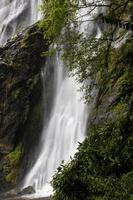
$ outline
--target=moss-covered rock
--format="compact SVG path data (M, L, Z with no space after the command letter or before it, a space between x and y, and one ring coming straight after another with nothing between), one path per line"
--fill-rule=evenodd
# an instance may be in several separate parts
M13 184L14 186L17 182L18 176L19 170L18 172L18 168L20 164L20 162L22 158L23 152L22 145L19 144L14 150L5 156L5 163L3 167L5 180L8 182Z
M42 106L41 73L41 68L45 61L45 57L41 56L42 52L47 51L48 46L41 31L42 30L38 30L37 25L33 25L14 38L8 41L5 46L0 48L0 163L0 182L2 183L2 187L0 189L4 188L4 189L10 185L15 185L20 178L21 174L19 170L21 161L25 154L29 149L32 145L28 139L29 143L28 146L25 141L29 137L34 137L36 135L36 131L33 131L31 136L31 132L28 136L27 125L30 118L33 118L30 116L36 114L36 118L31 126L34 126L30 129L36 129L41 126L40 123L42 117L41 108L37 108ZM19 143L23 149L23 152L20 149ZM39 113L37 114L37 110Z

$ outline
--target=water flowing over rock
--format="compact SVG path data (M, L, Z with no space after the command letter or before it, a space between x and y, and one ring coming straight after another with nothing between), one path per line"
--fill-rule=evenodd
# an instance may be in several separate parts
M30 198L37 198L49 199L51 194L53 195L53 189L50 184L51 179L57 168L60 169L53 179L54 196L61 199L85 199L132 199L133 161L132 151L133 131L133 94L132 41L131 34L123 34L123 41L111 46L111 53L106 74L102 58L97 64L100 69L94 73L98 74L97 87L97 94L94 109L91 104L85 105L81 100L82 92L78 92L79 86L73 77L68 77L67 70L62 62L58 53L51 58L46 58L41 56L42 52L48 50L47 42L44 39L43 34L34 23L42 17L37 8L41 0L15 0L9 1L1 0L0 3L0 107L0 199L9 200L13 200L28 199L20 196L31 194ZM96 21L88 24L86 17L90 17L84 8L79 11L85 16L85 23L78 27L83 34L88 37L92 36L98 39L101 37L101 28L104 29L104 26L99 25L100 21ZM63 159L66 162L70 160L70 156L74 155L79 142L84 141L79 147L78 152L68 165L58 167ZM94 12L94 16L100 15L102 8L96 7ZM88 116L89 115L88 137L84 140L86 133L86 127ZM1 191L9 191L1 196ZM15 186L22 186L16 189Z
M26 187L30 185L34 187L38 196L49 196L52 192L52 188L50 184L51 179L62 160L66 162L70 160L70 156L73 156L78 146L78 142L83 141L85 137L87 120L89 112L87 106L81 101L82 93L78 92L79 87L80 87L73 77L68 77L67 72L62 61L60 60L60 56L56 55L54 59L54 66L56 69L55 73L56 77L53 82L54 86L54 97L53 106L50 117L46 125L45 123L44 125L40 142L40 151L36 160L36 161L27 174L24 181L23 187ZM86 24L80 29L87 34L92 35L95 31L95 36L98 38L101 34L99 26L96 25L95 30L94 30L94 26L93 22L88 28L88 23ZM84 9L81 12L85 13L88 11ZM98 13L98 9L94 12ZM49 65L49 60L46 64Z
M39 19L40 19L40 14L37 9L38 5L40 4L40 0L15 0L9 1L1 0L0 3L0 44L4 44L7 40L9 38L13 36L17 33L18 33L30 25L34 23Z
M44 99L47 95L48 100L44 100L45 102L50 100L52 108L49 109L49 113L47 116L45 112L44 117L48 118L44 120L44 124L39 149L40 152L37 152L38 158L33 160L34 164L25 179L25 185L29 186L30 185L34 187L38 192L47 193L47 186L50 193L51 193L49 182L54 172L62 160L68 161L75 151L79 141L84 140L87 118L87 106L80 100L81 95L78 91L78 86L74 79L67 77L67 71L57 55L53 59L52 67L50 68L51 60L48 60L43 72L42 73L43 80L49 80L45 77L49 72L51 79L53 76L53 87L49 82L50 94L46 95L46 81L44 81ZM35 30L34 26L28 30L24 37L23 33L13 39L8 41L4 47L0 49L2 62L1 65L1 70L9 73L9 77L7 79L11 78L11 84L6 84L7 92L5 98L9 101L2 101L7 103L7 107L3 106L4 112L8 114L8 116L2 116L2 121L4 128L1 133L5 146L1 148L1 152L8 154L13 151L23 152L18 145L15 150L13 145L17 145L21 137L18 132L21 132L22 136L30 133L19 131L20 125L28 121L28 112L29 114L32 100L33 91L37 92L34 88L40 81L39 71L41 72L40 68L44 59L40 56L42 51L47 49L46 44L42 37L41 33ZM1 20L0 31L1 35L0 39L0 43L3 44L11 37L33 23L40 19L41 14L37 11L37 7L40 1L34 0L29 1L23 0L7 2L3 0L0 3L0 12ZM7 173L6 179L13 178L12 174L16 175L17 167L15 172L10 169ZM11 98L7 98L12 92L16 102L13 105ZM5 88L5 79L2 79L2 88L2 92ZM35 133L33 135L30 139L36 143L37 137L34 137ZM50 73L51 68L53 75ZM28 138L27 142L31 143ZM34 133L36 131L32 129ZM50 99L51 96L53 100ZM35 169L34 174L33 169Z
M19 192L18 191L18 195L25 195L34 194L35 192L34 188L31 186L27 186L29 187L25 188Z
M55 86L56 91L54 103L49 122L44 126L42 134L41 143L41 150L38 158L35 164L26 177L24 185L26 186L31 185L34 187L37 192L43 195L47 195L51 194L51 189L49 183L52 176L62 160L68 161L73 154L74 154L79 140L80 142L84 140L87 118L87 108L85 104L80 100L81 94L77 91L78 87L77 83L72 78L68 77L70 78L64 76L65 72L64 73L63 63L58 59L56 64L57 72L57 76Z

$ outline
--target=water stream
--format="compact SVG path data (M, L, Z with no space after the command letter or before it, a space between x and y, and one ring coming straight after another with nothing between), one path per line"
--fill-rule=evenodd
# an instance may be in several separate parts
M64 69L63 64L58 58L55 66L57 69L57 75L55 83L55 98L53 108L49 122L44 126L41 140L44 142L41 142L42 145L40 154L35 164L27 175L24 184L25 187L32 185L35 189L38 195L47 196L52 193L52 189L49 183L52 176L62 160L68 161L74 154L79 140L80 142L84 139L87 119L87 108L85 104L81 100L81 94L77 92L78 86L74 79L71 77L64 76L65 72L65 67Z
M37 196L48 196L52 193L52 189L50 185L50 181L52 176L62 160L68 161L74 154L78 145L78 142L81 142L85 137L86 125L87 121L88 111L87 107L81 100L82 94L76 90L80 87L72 77L68 77L64 65L57 55L55 58L54 66L56 69L56 77L53 82L55 90L54 95L54 101L53 106L50 117L48 123L44 125L42 132L40 152L38 157L35 163L25 177L23 187L32 186L35 188ZM41 16L37 8L41 0L0 0L0 44L4 44L8 39L30 25L34 23L39 20ZM94 28L94 24L91 25L91 33ZM47 65L49 65L49 61L47 61Z
M41 0L0 0L0 44L3 44L10 38L21 31L25 28L34 23L41 18L41 15L39 11L38 13L38 7L40 4Z

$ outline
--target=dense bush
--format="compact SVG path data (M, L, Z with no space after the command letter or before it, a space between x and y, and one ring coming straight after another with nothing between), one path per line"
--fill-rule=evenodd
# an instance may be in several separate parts
M79 145L78 151L72 161L66 165L62 164L53 178L52 184L55 192L54 199L57 200L95 200L127 200L132 199L133 189L133 72L131 56L132 48L132 40L129 39L124 46L123 46L118 50L112 50L109 75L110 78L104 86L105 93L98 96L102 99L98 102L97 109L95 106L94 114L97 119L93 121L88 129L88 136L84 142ZM106 104L110 97L114 98L110 104ZM98 118L101 114L105 115L102 119ZM106 109L101 109L106 106Z

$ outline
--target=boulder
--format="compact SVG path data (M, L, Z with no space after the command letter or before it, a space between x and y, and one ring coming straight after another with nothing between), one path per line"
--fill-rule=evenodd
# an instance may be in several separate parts
M23 189L19 192L18 191L18 195L25 195L34 194L35 193L35 189L31 186L29 186Z

